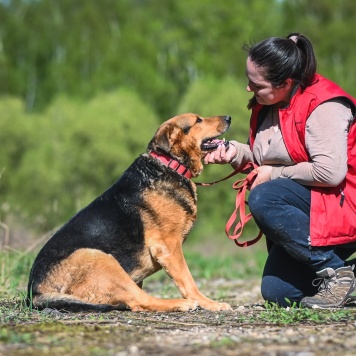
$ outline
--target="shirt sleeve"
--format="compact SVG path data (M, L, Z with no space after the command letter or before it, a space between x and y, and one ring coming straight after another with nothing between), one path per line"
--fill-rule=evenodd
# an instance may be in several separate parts
M230 162L231 166L233 169L237 169L244 166L249 162L253 162L254 160L253 154L248 144L243 144L239 142L235 141L230 141L230 144L234 145L237 151L236 157Z
M272 167L272 179L282 177L292 179L302 184L312 186L336 186L344 180L347 172L347 149L348 131L353 119L351 110L346 100L338 99L334 99L319 105L313 112L308 119L306 125L306 147L310 157L310 162L302 162L295 165L282 167Z

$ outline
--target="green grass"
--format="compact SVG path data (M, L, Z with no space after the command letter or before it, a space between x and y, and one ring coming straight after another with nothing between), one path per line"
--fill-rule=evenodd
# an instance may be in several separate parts
M35 253L26 253L21 251L11 250L0 251L0 266L1 270L0 279L0 298L9 298L17 296L25 291L29 274L30 269L35 257Z
M254 321L265 322L276 324L298 324L306 321L321 324L327 324L335 322L339 322L349 320L354 317L354 311L343 309L335 309L331 310L323 309L316 309L300 308L294 304L286 308L282 308L275 304L271 303L264 303L265 310L261 312L258 316L253 318Z

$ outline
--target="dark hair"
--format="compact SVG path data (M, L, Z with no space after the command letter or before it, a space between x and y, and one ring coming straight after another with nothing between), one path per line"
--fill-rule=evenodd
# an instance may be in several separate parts
M309 39L303 35L296 33L291 33L286 38L274 37L268 38L249 47L244 46L247 49L249 58L256 66L261 68L265 79L270 82L273 86L277 86L281 84L289 77L299 84L302 91L313 83L316 71L317 63L313 47ZM250 101L249 108L253 106L255 102Z

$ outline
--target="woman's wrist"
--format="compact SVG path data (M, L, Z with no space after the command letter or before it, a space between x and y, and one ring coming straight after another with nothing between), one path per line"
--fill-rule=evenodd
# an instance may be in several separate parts
M237 141L229 141L229 145L232 145L234 148L236 153L235 154L231 159L229 163L233 165L237 160L238 156L238 154Z
M273 180L279 178L283 178L282 173L282 172L284 168L284 166L279 166L281 167L272 167L271 176L271 180Z

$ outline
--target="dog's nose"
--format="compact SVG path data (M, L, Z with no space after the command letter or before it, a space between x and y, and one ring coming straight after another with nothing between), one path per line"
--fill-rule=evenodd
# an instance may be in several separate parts
M224 119L226 122L230 124L231 122L231 116L225 116Z

